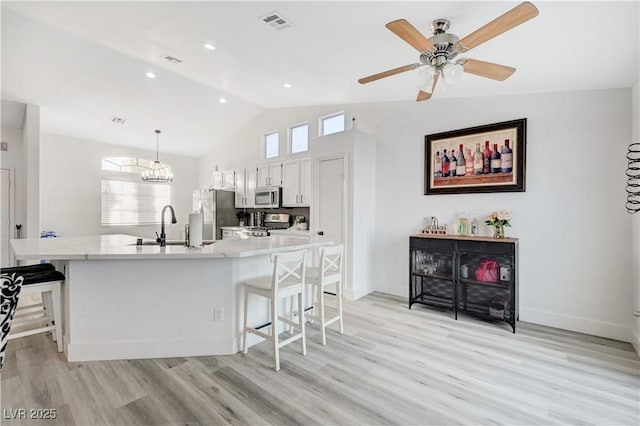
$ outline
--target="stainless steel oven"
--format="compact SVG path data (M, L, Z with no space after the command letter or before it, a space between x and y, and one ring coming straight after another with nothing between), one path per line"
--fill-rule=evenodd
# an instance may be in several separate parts
M277 208L281 207L281 188L277 187L271 188L263 188L256 191L255 196L255 204L256 208Z

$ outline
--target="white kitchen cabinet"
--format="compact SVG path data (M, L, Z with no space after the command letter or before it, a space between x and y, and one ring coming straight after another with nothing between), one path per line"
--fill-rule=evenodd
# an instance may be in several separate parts
M282 203L283 207L305 207L310 205L311 193L311 162L309 157L285 161L282 164Z
M235 172L234 170L229 170L225 171L217 171L213 172L212 183L212 188L219 190L234 190L236 185Z
M255 196L257 173L257 167L241 169L235 171L235 208L255 208Z
M282 185L282 162L276 162L272 163L263 164L257 167L257 188L270 187L277 187Z

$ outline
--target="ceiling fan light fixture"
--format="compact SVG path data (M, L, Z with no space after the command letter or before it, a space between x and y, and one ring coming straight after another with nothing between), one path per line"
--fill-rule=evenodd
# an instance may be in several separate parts
M432 65L427 65L422 68L418 73L418 81L417 88L427 93L431 93L433 88L433 83L436 72L436 70Z
M173 174L169 165L159 162L159 134L162 132L159 130L155 130L156 136L157 148L156 155L156 159L152 165L150 169L142 173L141 177L144 182L159 183L168 183L173 181Z
M458 63L453 63L449 62L442 67L442 74L444 79L447 84L454 84L459 81L464 71L464 69L462 65Z

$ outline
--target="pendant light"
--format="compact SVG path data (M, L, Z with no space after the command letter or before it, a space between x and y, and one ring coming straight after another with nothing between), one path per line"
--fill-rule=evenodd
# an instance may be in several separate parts
M173 175L170 166L159 161L159 134L162 132L159 130L155 130L156 136L157 147L156 154L156 159L151 167L151 169L142 173L142 180L146 182L161 183L167 183L173 181Z

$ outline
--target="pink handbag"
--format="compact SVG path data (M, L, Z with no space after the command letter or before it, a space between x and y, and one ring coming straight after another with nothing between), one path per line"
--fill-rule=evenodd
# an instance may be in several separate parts
M499 282L499 265L496 259L481 259L475 272L475 277L477 281L495 283Z

